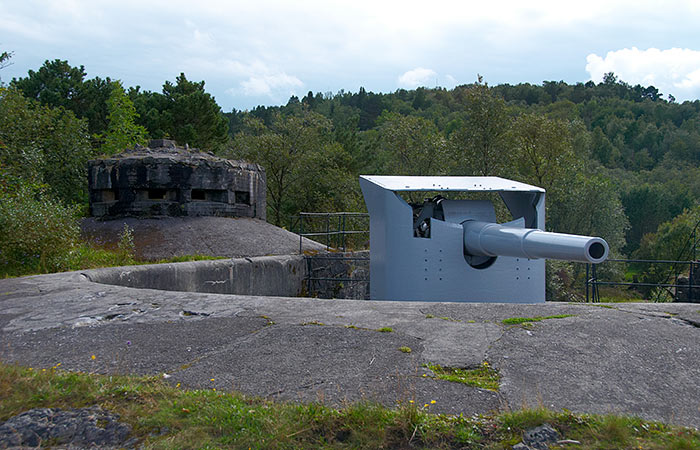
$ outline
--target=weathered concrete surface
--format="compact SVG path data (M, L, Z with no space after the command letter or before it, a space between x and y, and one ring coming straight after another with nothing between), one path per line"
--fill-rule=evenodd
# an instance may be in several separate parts
M254 295L299 296L307 273L307 264L303 255L278 255L274 256L213 260L117 267L84 271L83 274L92 282L136 288L146 288L175 291Z
M212 256L233 257L247 257L273 255L286 255L299 253L300 236L259 219L247 218L205 217L163 217L159 218L125 218L103 221L93 218L85 218L81 223L81 230L83 238L96 244L115 249L125 225L129 226L133 231L136 257L147 260L165 259L177 256L200 254ZM326 246L305 238L303 238L303 250L320 251L325 250Z
M617 412L694 427L700 426L700 363L700 308L692 304L641 304L593 305L552 303L539 305L383 302L242 296L138 289L93 283L78 272L0 280L0 360L36 367L49 367L60 362L62 368L107 373L167 373L169 381L193 388L235 389L250 394L289 400L320 400L335 404L367 397L389 405L411 398L421 405L436 399L431 411L470 414L539 405L591 413ZM501 392L497 393L425 377L424 362L469 368L488 360L502 375ZM569 318L543 320L528 327L502 325L503 318L551 315L572 314ZM374 330L390 326L394 331L386 334ZM412 348L411 354L398 351L403 346Z

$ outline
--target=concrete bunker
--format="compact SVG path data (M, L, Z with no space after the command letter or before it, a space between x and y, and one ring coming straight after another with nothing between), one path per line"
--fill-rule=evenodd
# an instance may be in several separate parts
M90 211L92 216L103 219L111 219L121 217L201 216L242 217L266 219L266 181L264 169L256 164L219 158L213 154L176 146L172 140L161 139L150 141L148 147L136 147L113 157L88 161L88 181L90 197Z

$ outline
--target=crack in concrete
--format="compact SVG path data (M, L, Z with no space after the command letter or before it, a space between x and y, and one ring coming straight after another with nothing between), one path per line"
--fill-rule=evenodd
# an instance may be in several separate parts
M611 308L617 311L629 314L647 316L645 317L664 319L668 320L669 319L674 323L684 326L691 326L696 328L700 328L700 321L693 321L695 320L679 317L678 318L676 313L671 313L663 311L648 311L640 308L639 310L629 310L622 308Z

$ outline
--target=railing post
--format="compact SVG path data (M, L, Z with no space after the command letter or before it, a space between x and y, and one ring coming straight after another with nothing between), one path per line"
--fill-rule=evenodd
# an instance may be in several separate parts
M311 257L309 256L305 256L305 259L307 263L307 290L306 295L310 297L312 296L311 292L312 280L312 264Z
M338 215L338 219L336 239L336 243L338 248L342 248L342 232L341 227L342 213Z
M342 213L342 246L344 254L347 250L346 249L346 215Z
M586 263L586 272L585 289L586 303L590 302L589 301L589 281L590 283L589 272L590 272L589 263Z
M595 303L601 302L598 293L597 277L596 270L596 264L592 264L591 270L592 296L592 302Z
M692 293L693 287L692 287L694 283L693 282L694 278L693 271L693 267L694 265L692 260L689 265L689 269L688 288L688 302L693 302L694 297Z
M299 219L300 223L299 230L299 235L300 239L299 244L299 253L302 254L303 252L303 246L302 248L303 240L303 213L300 213Z

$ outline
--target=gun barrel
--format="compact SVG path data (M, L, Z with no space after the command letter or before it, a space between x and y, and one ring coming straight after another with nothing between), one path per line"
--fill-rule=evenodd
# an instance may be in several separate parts
M604 238L547 232L538 229L520 228L495 223L470 220L462 223L464 231L464 249L469 255L480 256L508 256L535 259L542 258L591 263L600 263L608 259L609 247Z

